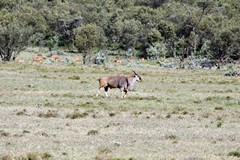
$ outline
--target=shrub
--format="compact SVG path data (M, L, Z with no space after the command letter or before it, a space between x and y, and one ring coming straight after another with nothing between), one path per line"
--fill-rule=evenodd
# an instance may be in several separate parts
M229 156L231 156L240 157L240 151L231 151L233 152L229 152L228 155Z
M217 124L217 128L221 128L221 127L223 123L222 122L218 122Z
M170 135L166 135L165 138L165 139L176 140L177 138L177 136L172 134L168 134Z
M22 115L26 115L27 110L25 109L22 110L17 112L16 115L19 115L17 116Z
M215 110L223 110L223 107L215 107Z
M226 76L240 76L240 69L235 66L236 65L232 65L228 67L228 70L223 74Z
M52 158L52 155L50 153L46 152L42 153L36 152L31 152L29 153L25 154L27 155L23 155L17 158L17 159L28 160L36 160L41 159L46 160Z
M155 43L154 45L149 47L147 50L147 54L148 58L157 60L161 57L165 58L166 56L167 50L165 44L166 43Z
M91 130L89 131L88 131L87 135L96 135L100 133L96 130Z

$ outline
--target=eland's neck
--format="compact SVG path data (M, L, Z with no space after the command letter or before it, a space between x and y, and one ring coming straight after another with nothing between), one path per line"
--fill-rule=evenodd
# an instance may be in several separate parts
M132 76L128 77L128 89L132 89L136 81L137 81L137 77L133 77Z

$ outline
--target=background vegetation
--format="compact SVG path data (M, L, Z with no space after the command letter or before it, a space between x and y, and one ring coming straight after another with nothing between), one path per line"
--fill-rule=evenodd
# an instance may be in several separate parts
M51 50L58 47L64 47L72 50L76 47L78 51L86 55L96 51L108 49L115 51L133 49L133 56L139 56L151 59L156 59L160 57L171 57L175 56L186 57L190 55L206 57L210 59L217 59L221 61L228 59L238 60L240 56L239 48L240 44L240 28L239 24L240 6L238 1L234 0L87 0L2 0L0 3L0 52L2 60L7 61L14 59L25 47L30 45L47 47ZM153 49L158 50L158 54L153 54Z

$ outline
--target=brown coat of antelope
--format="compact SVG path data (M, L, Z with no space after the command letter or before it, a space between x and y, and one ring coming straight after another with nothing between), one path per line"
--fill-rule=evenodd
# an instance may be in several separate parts
M142 80L142 78L134 71L133 70L134 74L128 77L120 75L114 76L104 76L99 79L99 88L98 92L96 96L98 96L102 88L103 90L104 88L105 94L108 98L108 89L115 88L119 88L121 92L122 93L121 98L124 98L126 95L128 90L129 90L134 87L135 82L139 81L140 83Z

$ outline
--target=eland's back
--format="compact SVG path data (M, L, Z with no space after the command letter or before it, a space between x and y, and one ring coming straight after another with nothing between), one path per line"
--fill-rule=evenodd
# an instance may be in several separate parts
M104 76L100 78L99 81L99 86L100 88L104 87L115 88L120 88L126 86L127 86L128 82L127 84L127 78L124 76Z

